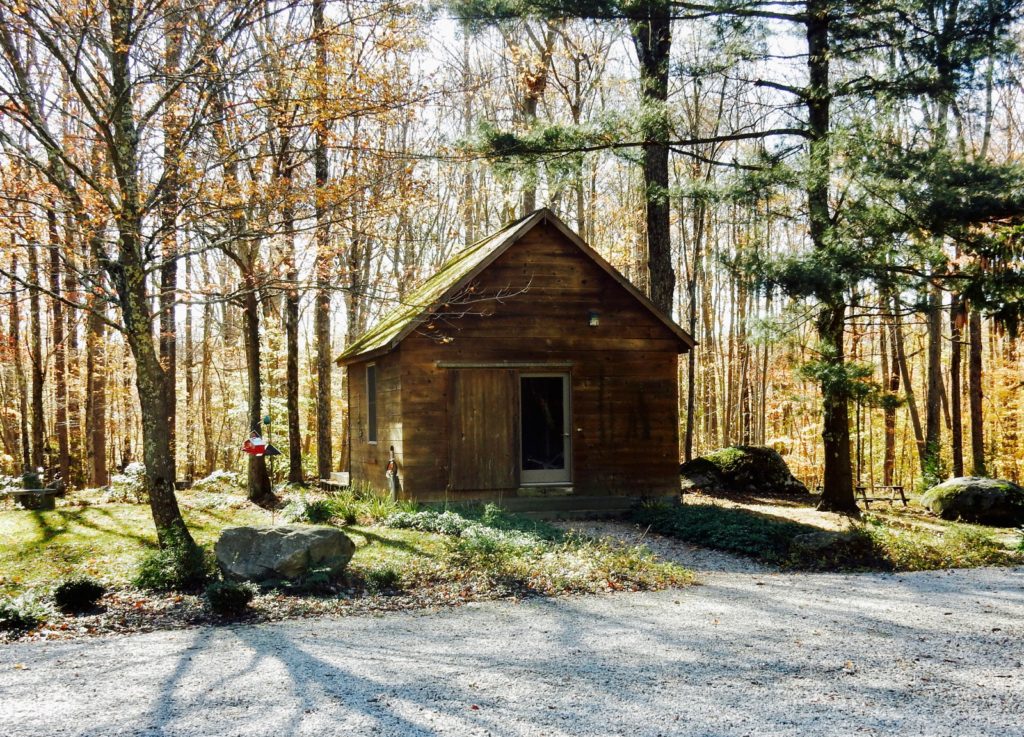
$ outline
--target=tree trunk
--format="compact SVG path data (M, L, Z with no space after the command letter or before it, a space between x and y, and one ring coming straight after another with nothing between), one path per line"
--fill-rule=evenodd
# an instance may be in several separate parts
M201 406L200 410L204 449L204 468L207 475L213 472L216 468L216 451L213 434L211 385L210 374L212 360L212 337L213 307L207 300L203 308L202 351L201 359L202 363L200 379Z
M688 326L691 337L695 337L697 333L697 298L698 276L703 270L702 249L704 236L705 210L703 204L694 208L693 223L694 232L692 261L688 283ZM696 373L696 350L692 347L687 356L687 391L686 418L683 456L685 461L691 461L693 454L695 413Z
M940 455L941 445L942 407L942 296L939 284L932 284L929 291L927 321L928 326L927 339L928 356L927 373L925 450L926 458L923 464L924 482L929 487L939 482L942 476Z
M299 403L300 382L299 373L299 316L300 298L298 286L298 270L296 264L296 250L293 208L289 202L284 209L283 215L287 254L287 277L288 282L285 305L286 359L286 395L287 423L289 439L289 467L288 482L300 484L304 482L302 463L301 426Z
M50 206L47 210L47 222L49 242L50 266L49 283L51 294L51 331L53 342L53 369L55 404L55 422L58 445L57 465L62 483L66 485L70 482L71 470L68 425L68 398L66 368L66 347L65 343L63 307L60 297L61 293L61 270L60 251L61 245L57 227L56 212Z
M330 331L330 267L331 259L328 215L325 199L328 180L327 135L329 122L326 118L327 73L327 43L324 24L324 0L314 0L312 9L314 37L316 49L317 121L314 145L315 202L316 254L315 266L317 287L315 299L314 325L317 365L317 398L316 407L317 429L317 478L329 478L332 470L332 426L331 417L332 405L331 376L333 361Z
M860 514L854 496L850 444L849 411L849 398L844 389L835 386L826 378L821 384L823 399L823 437L824 453L823 491L819 509L856 515ZM845 305L839 304L822 308L818 318L818 334L822 347L822 352L834 366L844 366L843 344Z
M535 50L541 57L536 67L525 69L521 76L525 87L522 106L525 132L528 133L536 126L538 106L546 88L557 29L556 24L563 21L550 21L546 23L545 33L539 45L535 44ZM537 163L529 163L522 195L522 216L526 215L537 209Z
M642 103L644 109L641 115L644 145L641 154L645 192L648 280L651 299L665 314L671 316L674 302L675 276L671 254L670 211L668 195L669 181L669 149L667 143L670 128L666 108L671 47L671 11L667 0L656 0L644 6L648 13L630 22L630 29L639 62Z
M29 264L30 325L31 401L31 463L33 470L40 469L45 465L44 442L45 431L44 426L43 388L44 378L41 317L39 291L39 266L36 245L28 244Z
M262 396L261 353L259 331L259 304L256 280L252 272L245 273L243 322L248 384L249 430L261 433L262 415ZM248 500L260 505L267 505L273 502L274 498L265 457L250 455L248 462Z
M142 238L143 213L140 206L139 157L139 137L134 117L132 67L130 58L134 37L132 3L128 0L109 2L109 23L113 45L109 54L112 145L122 168L117 177L120 199L117 222L118 242L117 264L107 270L117 293L127 340L135 360L136 385L141 409L143 453L149 487L150 507L161 546L176 543L192 549L195 545L179 509L174 489L175 471L170 425L173 393L153 339L153 317L146 288L147 274Z
M82 464L84 459L82 429L82 414L80 368L80 348L78 332L77 309L66 305L65 312L66 328L65 332L66 354L65 362L66 368L68 392L68 430L70 447L71 477L65 480L69 486L80 488L84 486L85 480ZM69 300L80 304L82 297L80 293L74 247L69 241L64 251L64 269L65 279L64 290ZM65 238L70 239L74 231L74 223L69 213L65 220Z
M1019 389L1022 375L1018 366L1018 358L1016 342L1018 336L1007 333L1003 335L1005 368L1002 380L1005 388L1002 418L1002 456L1004 460L999 473L1000 477L1015 482L1019 482L1018 462L1019 454L1018 448L1019 440L1018 420L1019 408Z
M908 411L910 416L916 444L920 468L923 476L925 475L926 453L925 438L910 376L902 326L902 318L900 314L900 306L895 296L892 297L893 325L892 323L894 345L905 392Z
M987 476L984 446L984 424L982 373L982 353L983 347L981 314L972 306L969 317L969 364L968 371L972 464L972 476Z
M185 332L184 336L185 346L185 402L184 406L186 421L185 443L186 447L186 478L190 481L195 480L196 470L195 432L193 422L195 399L195 386L194 369L195 365L194 322L193 307L191 299L192 295L193 274L192 257L185 257L185 286L189 299L185 306Z
M96 488L110 483L107 464L106 383L105 325L103 319L105 311L103 301L97 297L94 290L90 290L87 300L88 312L86 323L86 402L87 432L86 443L89 457L88 472L89 483Z
M950 313L951 344L950 357L950 405L953 477L960 477L964 476L964 467L962 427L962 329L965 319L963 304L958 294L952 294Z
M141 411L143 454L149 485L150 507L161 546L176 543L191 547L194 543L180 512L175 493L175 471L169 422L172 396L168 383L168 377L161 363L152 333L152 314L145 286L146 280L141 261L141 245L138 238L142 223L134 219L119 223L120 256L118 266L111 275L118 294L128 342L135 360L136 385Z
M177 213L179 206L179 191L181 184L181 128L180 93L174 92L166 104L163 122L164 150L164 186L160 210L162 233L162 264L160 270L160 296L159 345L161 362L166 372L170 395L169 404L168 431L170 435L172 463L176 463L177 369L177 342L176 307L178 263ZM171 0L166 9L164 72L170 84L177 84L182 48L182 19L176 3Z
M18 265L16 253L14 236L12 234L12 247L10 261L11 282L9 316L9 325L11 348L13 352L18 396L20 433L19 440L21 468L23 474L29 470L31 462L31 452L29 440L28 390L22 359L21 341L20 334L21 315L18 304L17 281L13 278L17 273Z
M845 376L844 339L845 305L841 294L831 294L823 303L817 319L817 329L823 363L827 365L821 384L823 400L823 429L824 455L823 494L818 508L844 513L859 514L854 495L850 450L849 397L845 380L836 381L835 376ZM808 113L809 157L807 184L808 224L813 247L820 252L828 252L832 221L829 205L831 172L830 119L831 93L830 89L829 4L826 0L808 0L806 25L809 83L805 97Z
M887 342L883 341L881 349L883 361L883 375L888 395L883 407L884 417L884 449L883 472L883 485L890 486L894 484L896 452L896 404L895 400L900 388L900 365L895 342L895 333L890 326L887 330L883 323L883 330L888 338Z

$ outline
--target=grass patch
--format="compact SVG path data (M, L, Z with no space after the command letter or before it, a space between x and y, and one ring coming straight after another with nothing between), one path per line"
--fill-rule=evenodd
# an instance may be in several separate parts
M356 544L355 555L341 578L319 581L315 577L260 593L249 603L247 593L229 584L218 584L207 559L184 559L174 547L159 549L148 507L143 505L95 503L50 511L0 510L0 602L8 638L31 630L42 620L63 629L50 602L55 582L86 575L107 589L103 607L92 610L75 626L126 631L142 627L177 626L184 622L217 622L244 613L253 621L357 609L363 601L370 610L449 605L469 600L620 590L658 589L692 582L691 574L677 565L659 562L647 550L566 534L551 525L515 515L493 506L476 506L443 512L424 510L369 494L320 495L303 493L291 507L294 515L270 512L245 503L239 493L182 492L178 499L196 540L207 552L223 528L240 525L266 526L311 518L341 526Z
M553 525L512 514L491 504L443 511L425 510L413 513L397 513L386 519L383 524L401 529L415 529L447 537L447 543L433 565L417 572L435 582L455 582L472 591L489 591L502 595L580 593L604 590L639 590L658 589L692 582L691 574L677 565L659 562L645 548L625 546L564 533Z
M1017 552L1006 548L993 532L973 525L947 524L941 533L893 528L876 519L868 517L865 523L858 529L859 533L869 538L877 555L893 570L905 571L976 567L994 565L1012 565L1024 563L1024 557Z
M710 504L685 504L676 506L650 503L639 508L633 514L634 521L658 533L707 547L748 556L770 563L782 563L788 559L791 541L793 536L820 531L818 527L734 507L726 507Z
M157 540L150 511L147 505L121 504L96 505L83 507L64 507L48 511L0 510L0 594L15 595L24 589L51 585L58 580L86 574L108 585L126 585L135 573L141 553L157 548ZM222 500L223 506L217 506L208 498L197 499L201 506L194 505L191 498L184 494L180 496L184 516L197 543L211 545L224 527L240 525L270 525L273 514L247 504L237 508L228 504L239 497Z
M684 504L679 506L647 505L634 513L634 520L660 533L703 546L748 556L767 563L803 570L841 571L871 570L892 571L913 571L1000 565L1024 564L1024 552L1007 547L994 533L974 525L944 524L934 531L890 523L886 518L870 513L844 533L826 531L819 527L737 507L727 507L711 504ZM803 534L820 543L808 545L803 537L794 544L794 539Z

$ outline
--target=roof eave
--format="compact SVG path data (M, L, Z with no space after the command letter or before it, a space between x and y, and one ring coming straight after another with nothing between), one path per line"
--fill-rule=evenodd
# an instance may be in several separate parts
M351 355L341 355L335 360L336 364L343 367L377 358L392 352L397 345L397 341L393 340L383 346L359 353Z

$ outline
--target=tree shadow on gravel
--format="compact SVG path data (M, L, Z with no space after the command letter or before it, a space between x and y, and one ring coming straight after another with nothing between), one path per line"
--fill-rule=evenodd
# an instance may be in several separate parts
M75 661L84 678L111 684L136 675L147 698L141 706L110 687L85 700L52 673L64 674L51 653L88 653L83 642L49 646L27 672L0 669L0 693L18 702L34 698L41 688L59 689L63 707L81 711L79 734L114 734L132 730L144 735L303 735L307 734L458 735L664 735L969 733L1010 734L1019 728L1013 696L1020 678L1009 657L1020 636L1024 595L1007 571L979 571L875 576L774 574L724 577L702 586L650 594L536 599L520 604L481 604L429 615L406 614L197 629L159 649L133 637L117 641L117 647L142 651L141 658ZM985 699L984 725L977 725L979 699ZM108 657L114 654L109 640L98 643ZM30 646L19 646L15 658L26 659ZM140 722L132 719L139 707L146 711Z

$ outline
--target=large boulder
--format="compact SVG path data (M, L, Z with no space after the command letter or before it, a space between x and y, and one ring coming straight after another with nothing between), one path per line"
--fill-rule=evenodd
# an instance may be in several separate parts
M948 480L929 489L921 499L921 503L943 519L964 521L997 526L1015 526L1024 524L1024 488L1009 481L979 477L959 477Z
M353 541L339 529L325 526L282 525L268 528L240 527L228 528L223 531L215 547L216 558L224 577L231 580L265 581L278 580L292 581L301 579L313 571L333 576L340 574L352 558L356 548Z
M739 492L783 496L800 496L809 494L807 487L793 476L781 455L774 449L757 446L733 446L714 451L681 465L680 470L683 490L699 489L708 493L725 492Z

